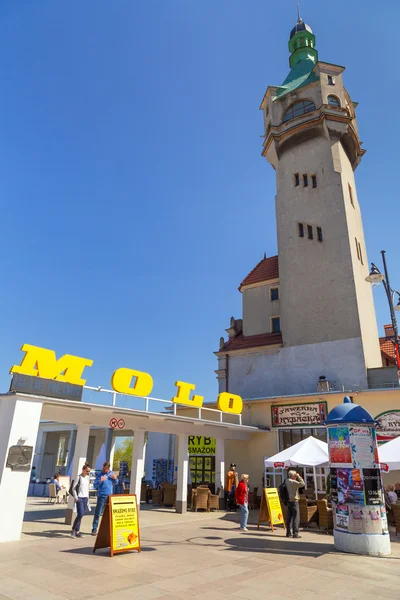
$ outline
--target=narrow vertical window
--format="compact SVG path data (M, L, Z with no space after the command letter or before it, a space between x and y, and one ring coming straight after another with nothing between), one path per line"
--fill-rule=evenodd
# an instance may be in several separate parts
M272 318L271 319L271 328L273 333L279 333L280 331L280 317L274 317Z
M319 242L322 242L323 240L323 236L322 229L321 227L317 227L317 238Z
M349 192L350 201L353 207L355 208L354 201L353 197L352 188L350 184L348 184L348 188Z
M312 181L312 187L315 188L317 187L317 179L316 175L312 175L311 177Z
M309 239L313 240L313 227L311 225L307 225L308 240Z
M295 173L294 176L294 182L296 187L299 186L300 182L300 178L299 173Z
M335 77L333 76L328 75L328 84L331 85L335 85Z
M275 301L279 299L279 288L271 288L270 291L270 297L271 301Z
M298 223L298 231L299 237L304 237L304 227L303 223Z
M363 261L363 257L360 243L358 243L359 254L359 258L362 264L364 264Z
M304 187L307 187L308 185L308 176L307 174L303 174L303 183Z
M360 260L360 251L358 242L357 238L355 238L355 242L357 254L358 259Z

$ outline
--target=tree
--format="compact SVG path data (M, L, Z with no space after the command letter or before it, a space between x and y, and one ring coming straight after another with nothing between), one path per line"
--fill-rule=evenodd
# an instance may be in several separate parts
M120 444L116 445L113 462L113 470L119 471L120 462L125 460L128 464L128 469L130 472L132 465L133 437L126 437L122 439Z

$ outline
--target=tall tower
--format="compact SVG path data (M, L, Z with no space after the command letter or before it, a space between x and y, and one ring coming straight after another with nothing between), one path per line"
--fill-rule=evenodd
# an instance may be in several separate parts
M356 103L352 101L341 80L344 67L319 61L312 29L299 18L289 37L290 71L281 87L269 86L261 104L264 116L265 138L262 154L275 169L277 182L276 209L279 273L280 321L283 348L290 349L290 360L287 364L307 369L311 363L326 375L325 370L337 370L342 381L367 388L367 369L382 366L377 327L371 287L365 280L369 272L360 205L358 201L354 172L365 152L361 147L355 113Z

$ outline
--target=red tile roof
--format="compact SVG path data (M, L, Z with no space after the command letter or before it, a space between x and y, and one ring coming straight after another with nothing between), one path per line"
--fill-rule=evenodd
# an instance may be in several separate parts
M268 258L265 256L253 269L245 278L241 283L239 287L240 292L242 287L251 284L258 283L275 279L279 278L278 256L273 256Z
M229 339L219 351L222 352L226 351L246 349L251 348L270 345L282 344L282 333L266 333L250 336L244 336L243 334L239 334L234 338Z
M396 365L395 354L395 349L391 337L393 333L393 329L392 325L384 325L384 329L387 336L379 338L380 347L381 353L383 358Z

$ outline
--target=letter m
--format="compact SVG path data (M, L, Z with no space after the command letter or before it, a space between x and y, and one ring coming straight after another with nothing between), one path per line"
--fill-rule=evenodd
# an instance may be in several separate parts
M67 383L84 386L87 381L81 378L85 367L89 367L93 364L92 360L67 354L61 357L57 360L55 352L51 350L34 346L28 344L24 344L21 349L25 354L20 365L15 365L11 368L10 373L18 373L30 376L38 376L47 379L53 379Z

